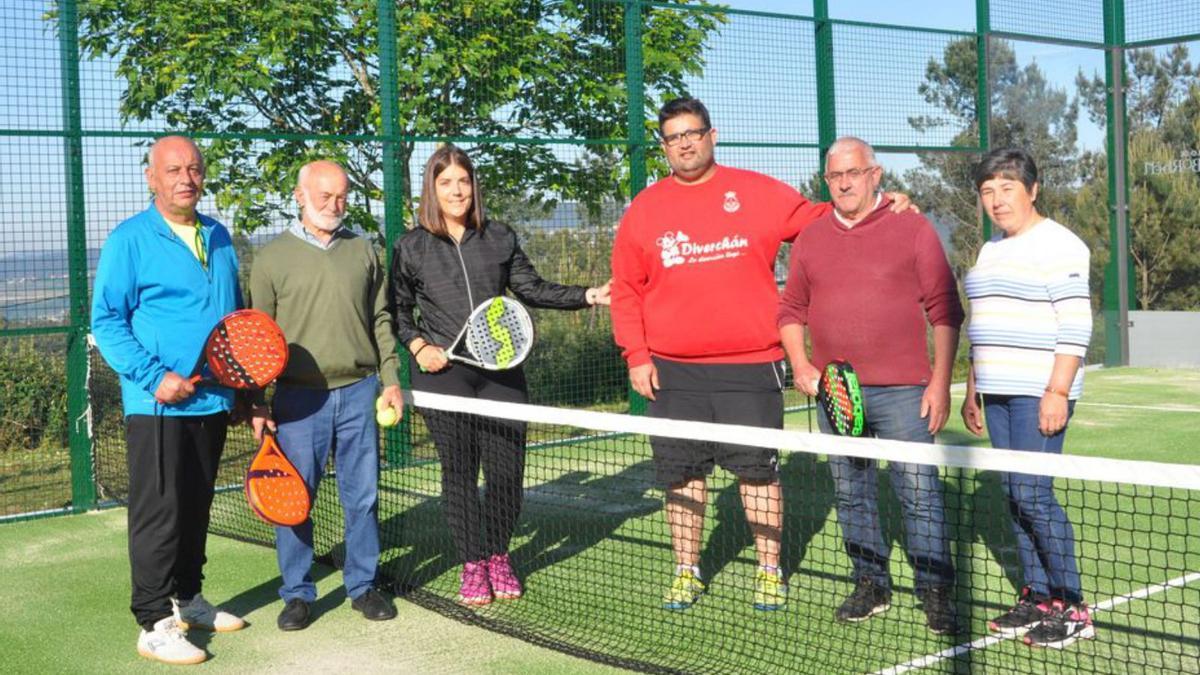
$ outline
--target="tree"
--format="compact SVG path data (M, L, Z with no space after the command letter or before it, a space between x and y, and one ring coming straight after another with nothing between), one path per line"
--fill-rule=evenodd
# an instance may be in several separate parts
M1027 149L1038 163L1042 184L1038 202L1042 213L1081 230L1090 230L1093 225L1076 223L1071 210L1080 182L1079 152L1076 148L1077 135L1078 101L1050 83L1035 62L1020 67L1010 43L994 39L990 43L989 133L992 147L1016 146ZM905 173L904 182L916 201L935 218L951 225L951 263L959 277L973 264L982 243L981 217L971 172L979 158L975 153L922 153L920 167ZM952 146L978 147L979 127L977 106L978 74L975 38L966 38L949 42L941 58L928 61L924 81L918 90L925 100L946 114L910 117L909 124L920 133L947 126L962 129L953 136Z
M119 105L122 121L162 120L172 129L229 133L266 132L290 136L271 142L224 138L209 142L210 186L222 208L237 208L240 229L251 231L294 207L284 198L300 164L317 156L337 159L348 169L356 197L349 214L351 222L373 229L383 200L380 147L358 139L310 140L311 135L379 136L381 121L377 0L266 0L257 4L227 0L83 0L79 7L81 51L87 58L117 58L117 76L126 83ZM624 188L620 145L585 144L579 160L568 160L546 143L507 143L513 138L625 139L624 4L578 0L395 0L397 37L381 54L395 58L399 67L398 105L403 137L400 147L405 191L424 157L413 157L416 138L473 136L491 139L470 149L480 162L482 177L494 193L520 194L534 201L562 199L596 205ZM657 8L645 10L642 41L648 112L665 95L685 90L684 77L701 72L703 44L724 19L712 13ZM595 174L596 158L604 159L610 173Z
M1137 306L1144 310L1194 310L1200 307L1200 176L1195 169L1200 159L1195 150L1200 147L1200 70L1190 62L1187 46L1178 45L1158 56L1153 50L1134 50L1128 54L1126 80L1130 210L1129 215L1130 253L1133 264ZM1104 80L1096 75L1089 79L1080 74L1075 82L1092 120L1101 125L1106 119L1106 90ZM1099 200L1107 196L1101 181L1089 198Z

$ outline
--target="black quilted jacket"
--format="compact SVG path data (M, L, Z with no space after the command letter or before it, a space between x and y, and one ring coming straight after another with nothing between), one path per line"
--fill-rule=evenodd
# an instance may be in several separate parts
M431 343L444 347L450 345L464 325L473 308L488 298L504 294L507 289L524 305L535 308L578 309L589 306L585 299L586 287L556 284L542 279L520 247L515 232L505 225L488 221L481 230L468 229L458 244L449 238L439 238L420 226L410 231L395 242L391 272L392 301L398 340L405 347L419 335Z

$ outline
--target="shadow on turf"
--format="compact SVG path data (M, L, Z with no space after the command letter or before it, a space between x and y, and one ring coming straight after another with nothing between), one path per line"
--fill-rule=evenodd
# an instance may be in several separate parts
M825 526L836 503L832 478L826 464L817 460L815 455L796 453L786 456L780 464L780 480L783 487L784 517L781 547L781 566L786 576L798 570L816 536ZM714 525L701 555L701 575L710 580L753 545L753 538L746 520L738 485L735 481L718 493L713 505Z
M277 604L279 611L284 607L277 592L283 580L277 576L253 587L249 588L226 600L214 602L217 606L238 616L244 617L262 608ZM346 598L343 588L339 587L319 598L312 606L312 623L317 622L323 614L334 609L343 604ZM213 638L213 634L206 631L190 630L187 639L205 651ZM336 571L325 560L320 564L315 564L311 572L314 582L318 582ZM252 628L255 624L247 622L247 628ZM273 624L269 629L274 630Z
M568 559L601 543L612 536L629 519L642 517L661 509L661 500L643 495L651 483L653 470L648 460L627 467L614 474L597 475L586 471L570 471L526 490L523 510L513 539L524 540L512 553L515 566L524 577ZM450 538L440 499L428 498L381 523L387 541L404 541L409 551L381 565L381 576L395 581L395 589L400 595L421 588L459 565L458 557Z

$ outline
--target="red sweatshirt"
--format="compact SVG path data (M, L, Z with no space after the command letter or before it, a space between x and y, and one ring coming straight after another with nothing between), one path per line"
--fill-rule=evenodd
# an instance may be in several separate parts
M964 318L954 279L934 227L922 216L910 211L898 215L889 211L890 201L885 198L866 219L848 229L831 213L817 220L798 238L792 252L789 275L779 313L778 326L800 323L808 327L812 342L812 362L818 369L837 357L849 361L864 385L882 386L928 384L931 374L925 324L959 327Z
M704 363L765 363L784 357L776 324L779 294L774 275L775 260L782 242L792 240L804 227L831 209L828 204L812 204L785 183L755 172L720 166L707 182L685 186L669 176L640 192L620 222L612 257L612 314L614 334L630 367L647 364L652 354L671 360Z

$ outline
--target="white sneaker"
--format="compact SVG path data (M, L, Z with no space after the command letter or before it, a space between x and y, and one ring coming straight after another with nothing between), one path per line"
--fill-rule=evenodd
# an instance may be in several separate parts
M141 656L162 662L177 665L198 664L204 662L207 657L206 652L189 642L174 616L168 616L155 623L153 631L142 630L138 640L138 651Z
M172 598L174 614L177 621L183 629L195 628L209 631L222 632L230 632L242 629L245 625L244 620L230 613L217 609L198 593L190 602L185 605Z

